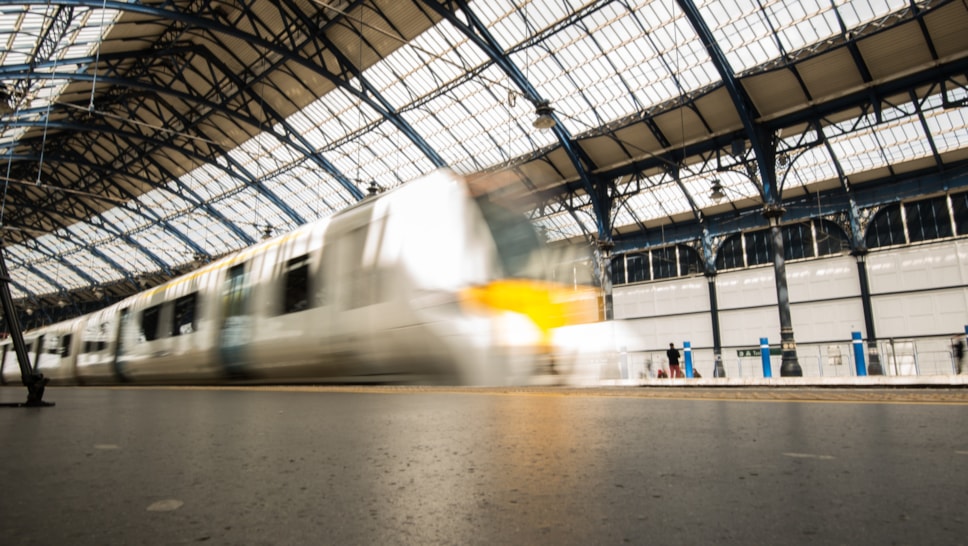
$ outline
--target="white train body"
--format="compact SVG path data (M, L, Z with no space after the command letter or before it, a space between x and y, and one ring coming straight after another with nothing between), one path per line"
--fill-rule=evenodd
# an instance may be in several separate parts
M551 329L598 319L598 294L594 289L548 282L548 252L523 216L511 223L506 212L489 218L458 176L442 171L360 203L328 219L315 222L212 263L196 271L85 316L25 333L36 369L55 383L107 384L116 382L161 383L346 381L351 382L433 382L463 384L524 384L556 358ZM10 340L3 341L3 378L6 383L20 382L20 372Z

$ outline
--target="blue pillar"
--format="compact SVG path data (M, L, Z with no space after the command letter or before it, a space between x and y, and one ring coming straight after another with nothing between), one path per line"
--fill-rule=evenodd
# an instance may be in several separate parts
M770 355L770 350L768 338L760 338L760 345L763 374L764 378L772 378Z
M852 342L854 353L855 367L857 376L866 376L867 374L863 344L860 332L852 332Z
M685 378L691 378L694 376L693 371L693 364L692 357L691 342L687 341L684 341L685 374Z

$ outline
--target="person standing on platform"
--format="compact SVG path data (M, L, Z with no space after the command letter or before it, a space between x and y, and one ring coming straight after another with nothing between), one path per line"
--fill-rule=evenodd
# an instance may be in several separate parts
M956 364L957 374L961 374L963 371L963 365L965 349L965 343L960 334L953 337L952 346L953 356Z
M670 374L670 378L684 377L679 364L680 354L679 352L671 342L667 351L667 356L669 364Z

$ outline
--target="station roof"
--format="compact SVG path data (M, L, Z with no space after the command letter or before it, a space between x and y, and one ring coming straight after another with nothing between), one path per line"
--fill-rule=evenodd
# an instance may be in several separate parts
M646 0L594 1L564 0L146 1L0 1L0 150L4 192L0 216L13 296L25 306L88 303L121 296L259 240L336 212L362 198L371 186L386 190L443 166L465 174L504 173L478 179L499 196L531 198L533 220L554 240L609 240L775 202L928 173L963 173L968 156L966 75L968 71L968 5L952 0ZM775 181L749 165L775 161Z

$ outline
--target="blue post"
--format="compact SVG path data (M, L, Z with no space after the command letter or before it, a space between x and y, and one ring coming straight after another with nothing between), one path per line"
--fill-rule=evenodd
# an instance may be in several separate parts
M855 366L857 376L867 376L863 343L862 341L860 332L852 332L852 343L854 352Z
M768 338L760 338L760 345L762 365L764 378L772 378L770 355L770 350Z
M691 378L694 376L693 371L693 367L691 346L691 342L687 341L684 341L685 374L685 378Z

